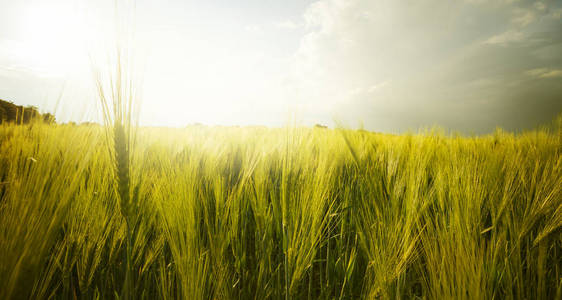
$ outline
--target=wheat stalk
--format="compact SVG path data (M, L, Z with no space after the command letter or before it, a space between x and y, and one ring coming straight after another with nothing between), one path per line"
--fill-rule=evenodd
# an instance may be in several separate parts
M122 297L126 299L133 299L134 283L134 274L132 262L133 237L135 233L138 219L138 197L131 198L131 170L132 152L134 145L136 129L138 125L138 110L140 102L136 89L137 83L134 78L133 59L132 51L128 46L131 34L128 30L130 26L126 21L119 20L118 7L116 2L117 33L116 50L114 60L114 71L104 75L101 68L94 63L94 79L97 89L97 93L101 104L108 143L114 167L114 174L117 185L117 190L120 211L126 223L126 248L124 254L125 281L122 290Z

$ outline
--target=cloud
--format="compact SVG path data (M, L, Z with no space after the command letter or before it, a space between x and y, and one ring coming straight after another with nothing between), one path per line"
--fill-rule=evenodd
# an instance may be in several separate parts
M552 17L556 18L557 14L556 11L559 9L553 8L552 3L546 4L540 1L534 2L527 1L523 1L520 4L512 9L512 17L511 22L520 27L525 27L537 22L541 19L547 17Z
M511 21L515 24L523 27L528 25L532 23L536 20L537 16L537 14L534 9L527 9L518 8L514 9L514 15Z
M549 17L556 20L560 20L562 17L562 9L556 9L551 12L549 16L551 16Z
M416 1L322 0L312 4L304 15L306 34L302 37L299 48L293 57L290 78L292 93L290 98L312 111L302 111L313 115L315 107L322 106L322 110L339 119L348 120L363 119L372 130L399 130L437 124L459 130L481 132L492 130L499 125L514 126L513 116L518 114L520 126L532 126L539 118L549 119L552 112L562 109L562 102L555 102L555 93L562 88L554 82L545 82L541 89L533 86L526 71L548 65L552 68L536 76L543 78L556 78L562 66L561 54L551 55L552 49L558 49L562 29L556 21L542 18L558 8L549 4L526 1L485 1L452 2L436 0L420 2ZM535 95L533 104L521 100L517 104L530 118L525 118L510 107L515 105L512 100L523 94L530 96ZM389 78L393 84L383 85Z
M498 45L504 45L517 42L521 42L524 38L524 34L520 31L519 31L510 30L503 33L496 35L493 36L489 38L484 42L485 44Z
M33 47L27 44L17 40L5 39L0 39L0 75L7 77L11 74L15 77L19 77L24 74L41 77L60 76L60 72L54 70L53 66L46 63L41 64L33 60L35 56Z
M534 3L534 7L539 11L545 11L547 10L547 6L543 3L539 1L539 2Z
M358 87L353 89L348 92L352 96L371 94L379 91L390 83L390 80L386 80L377 84L373 84L368 86Z
M535 68L537 69L532 69L527 71L526 74L537 78L555 78L562 77L562 69L558 69L540 68Z

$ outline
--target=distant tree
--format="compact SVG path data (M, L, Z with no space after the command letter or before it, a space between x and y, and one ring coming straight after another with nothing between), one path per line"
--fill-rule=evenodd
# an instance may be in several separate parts
M56 119L55 116L49 113L45 113L44 115L43 113L43 122L44 122L48 124L52 124L56 123Z
M3 122L15 122L17 118L18 110L18 106L10 102L0 100L0 105L4 111L4 115Z
M19 123L23 123L25 124L30 122L33 120L40 120L46 123L51 124L57 122L53 114L47 113L43 114L39 113L38 108L34 106L19 106L13 103L8 101L0 100L0 123L6 123L10 122Z
M19 120L22 121L24 122L22 123L28 123L39 118L40 114L38 111L37 107L33 106L29 106L25 107L21 107L21 108L23 112L22 114L23 120Z
M1 124L7 121L7 115L6 111L3 106L0 106L0 124Z

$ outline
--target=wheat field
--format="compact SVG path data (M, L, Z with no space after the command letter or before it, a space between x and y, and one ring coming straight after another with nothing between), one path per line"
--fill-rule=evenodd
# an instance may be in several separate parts
M126 162L116 163L109 131L102 126L40 125L1 125L0 135L0 299L384 299L559 299L562 295L562 164L560 132L543 129L515 135L498 130L494 135L475 137L447 135L435 130L415 134L389 135L343 129L191 127L182 129L162 128L137 128L134 143L128 143ZM126 163L128 172L115 172Z

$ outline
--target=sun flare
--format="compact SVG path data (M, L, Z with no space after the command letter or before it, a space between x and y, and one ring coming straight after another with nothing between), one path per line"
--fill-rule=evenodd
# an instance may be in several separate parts
M77 64L82 65L81 59L84 59L84 37L91 33L86 26L76 9L68 5L64 5L41 3L26 6L21 21L22 50L21 54L26 61L50 75L63 75L74 71Z

